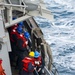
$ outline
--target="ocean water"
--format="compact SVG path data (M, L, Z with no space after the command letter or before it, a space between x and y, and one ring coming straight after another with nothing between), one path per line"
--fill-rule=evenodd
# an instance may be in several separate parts
M57 69L59 73L59 75L75 75L75 0L45 0L46 7L51 11L54 16L54 21L52 21L52 22L46 19L40 18L35 18L37 22L42 30L44 35L44 37L49 44L52 50L53 57L54 59L53 58L54 64L55 64Z

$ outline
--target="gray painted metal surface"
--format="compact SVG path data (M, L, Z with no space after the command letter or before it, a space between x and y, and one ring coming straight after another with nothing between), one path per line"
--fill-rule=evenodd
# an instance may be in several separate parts
M6 36L5 35L5 31L3 25L3 23L2 16L0 15L0 35L0 39L4 39L0 41L0 43L2 46L2 48L0 50L0 57L3 61L2 65L4 70L5 70L6 75L11 75L11 71L9 58L8 53L7 45L5 40ZM1 10L0 9L0 13L1 14Z
M23 0L24 2L28 7L25 9L29 11L36 10L37 9L40 2L38 1L40 0Z
M37 9L39 4L39 0L6 0L7 3L20 5L23 3L25 5L27 5L26 10L30 11L35 10Z
M6 2L13 4L21 5L20 4L20 0L6 0Z
M1 39L4 35L5 37L5 34L3 24L1 11L0 12L0 37Z

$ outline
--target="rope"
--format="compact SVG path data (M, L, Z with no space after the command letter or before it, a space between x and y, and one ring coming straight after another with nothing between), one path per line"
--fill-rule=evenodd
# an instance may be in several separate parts
M55 72L51 71L54 75L58 75L56 73L58 73L58 74L59 75L58 70L56 68L54 64L49 60L50 64L51 62L50 66L51 65L55 68ZM47 51L48 56L50 57L51 57L51 53L50 56L49 55L49 51L48 53ZM45 47L48 48L48 45ZM48 50L48 49L47 48L47 50ZM42 50L42 52L43 52L43 51ZM48 66L49 66L50 65L48 65Z

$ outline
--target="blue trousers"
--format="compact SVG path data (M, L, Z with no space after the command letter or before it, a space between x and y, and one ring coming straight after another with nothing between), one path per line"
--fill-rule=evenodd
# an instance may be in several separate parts
M21 73L21 75L34 75L33 72L26 72L24 69Z

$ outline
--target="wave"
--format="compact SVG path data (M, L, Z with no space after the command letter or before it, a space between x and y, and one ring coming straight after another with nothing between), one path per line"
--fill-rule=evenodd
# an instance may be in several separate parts
M51 10L52 14L53 13L55 20L56 21L50 22L49 20L41 18L39 20L39 17L35 18L37 23L39 24L39 26L43 32L44 36L44 37L51 47L54 60L54 65L55 63L59 73L59 75L75 75L75 59L74 61L75 57L75 1L73 0L45 0L45 2L47 6L48 9Z
M71 8L75 9L75 0L45 0L45 3L52 4L50 3L54 4L61 5L66 7L70 9L73 9Z

